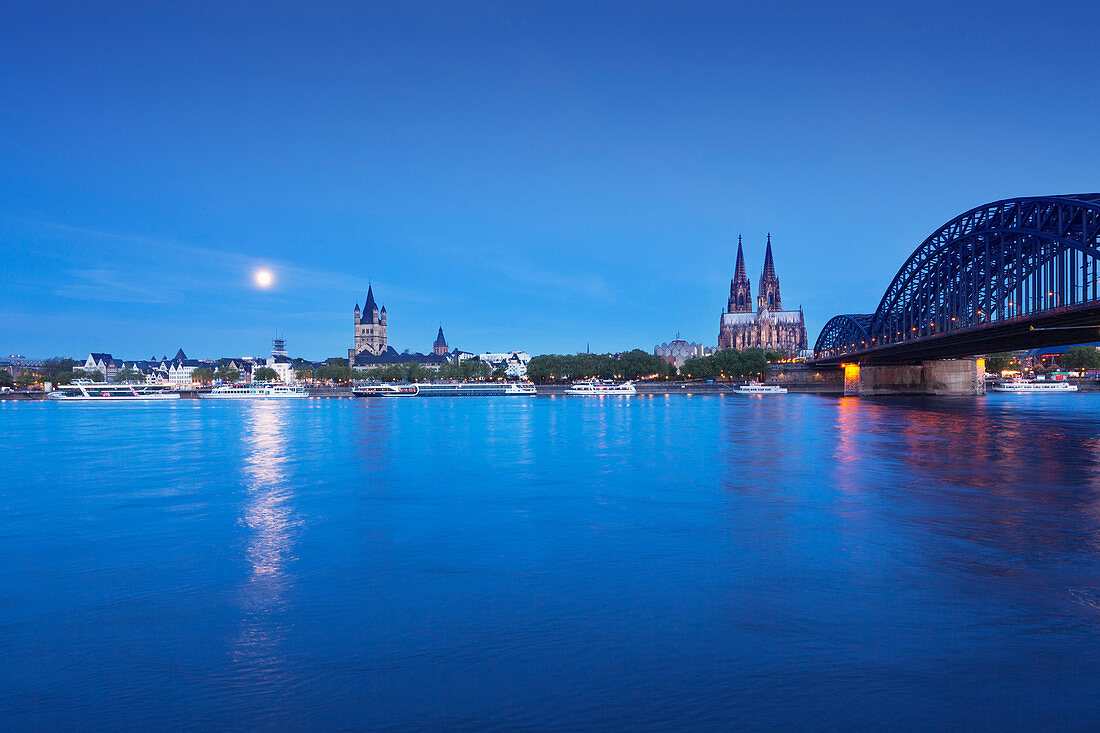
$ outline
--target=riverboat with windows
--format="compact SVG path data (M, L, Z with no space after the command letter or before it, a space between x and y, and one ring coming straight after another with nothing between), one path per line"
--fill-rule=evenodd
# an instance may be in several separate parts
M632 382L617 383L612 381L591 379L575 382L563 393L567 395L586 396L617 396L634 395L638 392Z
M352 388L352 395L356 397L402 397L417 396L419 392L418 384L380 384L369 384L356 386Z
M49 393L49 398L63 402L86 401L103 401L124 402L180 399L179 393L171 391L171 385L149 384L110 384L103 382L78 381L70 384L61 386Z
M304 398L308 397L307 391L300 386L275 383L255 383L240 385L228 385L215 388L210 392L200 396L205 399L285 399Z
M750 382L738 386L734 393L741 394L757 395L774 394L785 394L789 391L784 387L773 385L769 385L758 382Z
M352 390L353 397L391 397L414 396L438 397L499 396L513 396L536 395L534 385L513 383L478 383L421 383L400 385L396 384L371 384L355 386Z
M532 384L514 383L480 383L476 382L464 383L424 383L417 385L419 396L528 396L537 394L535 388Z
M1013 379L993 384L989 386L990 391L1001 393L1058 393L1077 392L1079 386L1062 381L1038 381L1018 379Z
M383 392L387 391L395 386L379 383L373 383L369 384L353 385L351 392L353 397L375 397L382 396Z

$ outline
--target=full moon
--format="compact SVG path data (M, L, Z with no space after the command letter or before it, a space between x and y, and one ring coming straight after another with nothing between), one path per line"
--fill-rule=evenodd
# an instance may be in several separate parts
M269 287L273 282L273 274L267 270L259 270L255 272L254 278L257 285L263 288Z

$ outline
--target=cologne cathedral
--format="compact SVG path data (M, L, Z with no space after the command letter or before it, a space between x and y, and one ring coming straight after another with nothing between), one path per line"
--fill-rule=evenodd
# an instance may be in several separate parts
M734 279L732 280L727 308L721 317L718 349L743 349L755 347L771 350L782 350L793 356L807 348L807 337L802 310L783 311L782 307L779 280L775 272L769 233L763 269L759 282L755 313L753 309L750 284L747 277L741 241L739 237Z

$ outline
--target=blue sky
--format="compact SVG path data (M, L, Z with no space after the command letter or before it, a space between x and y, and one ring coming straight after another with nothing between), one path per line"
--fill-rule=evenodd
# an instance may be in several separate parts
M276 3L102 4L7 3L0 10L0 352L42 356L107 351L129 358L171 354L181 345L193 356L263 354L276 330L287 336L292 354L316 358L344 354L351 341L351 310L364 299L368 278L388 310L391 345L428 351L441 322L451 345L474 351L524 348L533 353L646 349L675 335L714 344L741 233L754 290L769 230L786 307L804 307L812 345L823 322L838 312L870 312L904 259L935 227L972 206L1010 196L1100 190L1098 51L1089 31L1100 23L1097 4L919 3L710 4L633 1L621 3ZM275 272L275 287L257 289L251 273L262 266Z

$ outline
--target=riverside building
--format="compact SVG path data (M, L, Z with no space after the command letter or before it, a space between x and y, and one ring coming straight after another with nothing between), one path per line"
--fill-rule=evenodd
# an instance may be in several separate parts
M676 339L670 342L657 345L654 348L653 354L664 359L678 368L682 367L687 359L708 356L714 353L715 349L696 342L688 342L680 338L678 333Z
M509 352L492 353L486 352L477 356L478 360L488 364L495 369L500 365L504 365L507 376L519 379L526 379L527 366L531 358L528 352L516 350Z
M254 364L252 368L252 379L255 380L255 373L257 369L266 367L274 370L278 376L278 380L285 384L291 384L297 381L294 362L288 356L285 339L275 338L270 356L263 362Z

